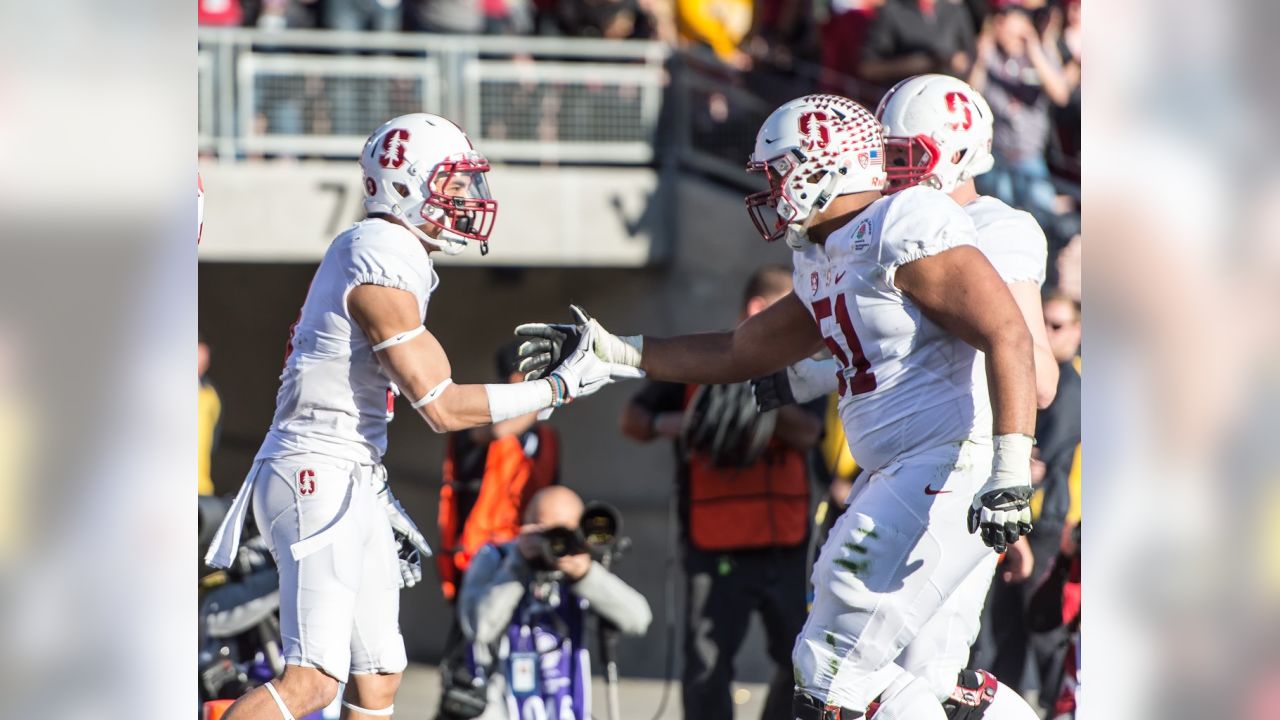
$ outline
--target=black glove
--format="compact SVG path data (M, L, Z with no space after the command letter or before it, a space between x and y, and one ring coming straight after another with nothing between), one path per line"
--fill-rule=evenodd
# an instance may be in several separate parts
M783 406L795 404L796 402L791 386L787 367L770 375L750 380L758 411L764 412L777 409Z
M535 323L522 324L515 329L515 334L525 340L517 350L520 361L518 369L525 374L525 380L534 380L544 377L559 365L562 359L574 352L590 318L580 307L570 305L575 320L574 324L557 324Z

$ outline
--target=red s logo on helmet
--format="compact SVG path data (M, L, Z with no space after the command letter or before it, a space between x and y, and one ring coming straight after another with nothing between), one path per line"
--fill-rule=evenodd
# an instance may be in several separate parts
M386 134L382 143L382 153L379 159L379 163L383 168L398 169L405 163L405 146L410 137L409 131L397 127Z
M971 128L973 124L970 102L966 95L955 91L946 93L945 99L949 113L955 117L955 121L947 124L952 131L967 130Z
M801 145L807 151L812 152L827 146L830 141L829 132L826 122L828 118L826 114L821 112L809 112L801 115L799 119L799 130L801 134Z

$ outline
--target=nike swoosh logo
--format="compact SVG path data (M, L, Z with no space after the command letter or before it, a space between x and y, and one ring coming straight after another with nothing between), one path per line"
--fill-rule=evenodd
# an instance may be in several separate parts
M839 283L847 273L847 271L839 273L835 275L834 283Z
M773 144L779 138L770 139L765 137L764 142L766 144Z
M927 485L924 491L926 495L934 495L947 493L952 492L947 490L936 490L932 489L931 484Z

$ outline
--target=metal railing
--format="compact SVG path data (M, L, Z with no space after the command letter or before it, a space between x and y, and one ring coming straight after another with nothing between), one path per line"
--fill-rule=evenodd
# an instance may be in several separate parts
M224 159L269 156L356 157L367 134L391 116L427 110L457 120L492 160L642 164L654 161L655 138L665 85L668 48L660 43L524 37L485 37L321 31L264 32L259 30L202 28L199 32L198 68L200 84L199 147Z
M275 32L247 29L199 29L199 148L224 160L260 157L355 158L368 134L386 119L402 113L431 111L458 121L492 161L520 162L682 166L743 187L755 182L742 171L761 122L781 103L811 91L833 90L865 102L878 100L878 89L801 62L784 72L762 67L746 74L728 68L707 51L677 52L662 43L571 38L445 35L297 30Z

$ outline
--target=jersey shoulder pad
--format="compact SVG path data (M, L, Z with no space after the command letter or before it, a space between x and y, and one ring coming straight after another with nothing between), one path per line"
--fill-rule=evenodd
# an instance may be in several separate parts
M350 285L373 284L411 291L417 296L431 272L431 261L417 239L405 229L384 221L365 221L356 225L335 240L335 259L340 263Z
M915 186L885 198L889 203L883 213L879 237L880 265L889 272L906 263L962 245L977 245L977 236L973 222L957 203L944 193L928 187Z
M1031 213L1013 208L995 198L983 197L965 207L975 223L978 235L978 245L1006 283L1032 281L1043 285L1047 266L1048 246L1046 235Z

